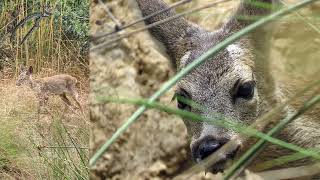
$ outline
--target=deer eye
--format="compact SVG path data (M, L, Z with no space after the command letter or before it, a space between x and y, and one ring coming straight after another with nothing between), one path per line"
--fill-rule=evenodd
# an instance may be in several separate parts
M239 98L250 99L252 98L254 94L255 82L253 81L249 81L241 83L240 80L238 80L235 85L234 91L233 95L234 99Z
M247 99L251 99L253 97L254 93L254 89L255 85L254 81L247 81L249 82L245 82L241 84L238 88L237 95L237 97L239 97Z
M187 105L185 101L188 99L191 99L190 96L185 90L182 89L180 90L177 92L176 91L175 97L177 100L177 106L179 109L184 110L190 111L191 109L191 108L188 104Z

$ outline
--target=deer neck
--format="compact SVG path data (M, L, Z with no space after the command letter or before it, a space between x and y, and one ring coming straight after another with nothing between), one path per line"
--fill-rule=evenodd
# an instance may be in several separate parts
M28 81L28 85L32 90L36 92L40 91L40 84L33 80L33 79L30 75L30 80Z

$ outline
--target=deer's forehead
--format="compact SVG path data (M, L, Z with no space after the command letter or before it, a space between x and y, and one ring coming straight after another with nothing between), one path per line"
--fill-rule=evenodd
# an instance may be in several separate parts
M210 88L212 92L217 91L223 91L231 87L237 79L252 79L252 75L253 61L252 56L239 44L232 44L227 47L215 57L208 60L194 70L182 80L179 86L183 88L190 89L193 91L203 91ZM191 62L192 62L191 58L195 58L193 53L189 51L181 58L181 64L186 63L187 66Z
M243 48L238 44L231 44L227 46L226 49L230 58L235 61L243 56L244 54L245 53Z
M217 78L224 75L224 73L232 71L232 67L234 68L241 69L242 65L250 67L254 66L253 65L253 58L249 51L239 43L228 45L225 49L218 53L218 55L207 60L201 65L196 69L197 73L201 74L205 74L205 76L211 75L215 76L215 75L219 76ZM179 61L179 66L180 65L179 69L181 69L185 67L195 60L195 59L199 57L204 53L211 48L206 48L204 49L199 49L187 51L183 54ZM249 69L247 68L243 68L243 70Z

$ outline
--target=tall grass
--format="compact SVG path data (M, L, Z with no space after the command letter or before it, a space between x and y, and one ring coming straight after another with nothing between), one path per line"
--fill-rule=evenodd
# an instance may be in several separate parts
M51 113L53 118L43 113L39 122L37 119L37 102L32 93L27 88L21 89L17 89L12 82L1 82L0 92L2 93L0 102L0 106L3 107L0 111L1 118L0 137L0 155L1 159L0 164L0 179L5 178L11 179L16 177L24 179L87 179L89 176L89 171L87 165L88 160L89 128L86 121L78 115L70 112L63 113L62 104L59 99L53 98L49 104Z
M86 45L88 40L87 35L88 29L89 1L74 2L69 0L59 1L36 0L38 1L20 0L11 1L5 0L0 2L2 8L1 9L0 19L3 19L0 23L0 31L3 36L1 43L7 47L6 51L9 56L10 61L5 64L6 68L11 68L12 76L17 75L20 64L33 65L36 72L41 72L47 75L51 72L45 72L51 70L57 72L67 72L82 77L87 77L89 73L88 66L88 48ZM35 19L30 19L22 26L16 29L13 37L12 33L17 24L29 16L36 13L43 13L45 9L49 9L52 14L48 17L44 17L39 21L39 25L27 38L22 45L19 44L35 24ZM0 57L2 64L5 59ZM10 40L11 35L13 39ZM50 8L44 8L48 6Z
M89 1L55 0L1 0L0 5L0 116L0 158L0 179L88 179L89 171L87 167L88 158L89 130L87 121L86 98L89 90L88 80L89 72L88 49L85 45L88 41L87 35L88 29ZM19 65L32 65L35 70L35 78L63 73L69 74L76 77L80 82L80 98L86 112L85 117L77 111L65 110L64 105L59 98L50 98L48 107L50 114L40 114L40 121L37 114L38 102L33 92L27 87L16 87L14 81L19 72ZM42 14L46 10L51 11L50 15L39 20L39 25L35 27L36 19L30 19L23 26L16 26L25 19L35 14ZM29 31L34 27L34 31Z

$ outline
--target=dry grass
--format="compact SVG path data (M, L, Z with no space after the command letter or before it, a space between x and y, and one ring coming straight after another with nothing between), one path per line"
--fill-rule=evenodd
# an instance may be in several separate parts
M32 91L27 87L16 87L13 80L4 80L0 82L0 125L0 179L58 179L85 179L88 175L88 170L86 167L86 163L82 163L81 160L87 161L88 149L79 149L78 153L75 148L56 148L56 146L76 146L84 148L88 148L89 134L89 126L87 125L86 118L80 115L80 112L73 112L69 110L64 114L62 113L64 106L61 100L56 97L49 99L49 109L53 117L48 114L41 114L40 122L38 121L37 108L37 101ZM80 96L85 110L87 109L87 95L83 91Z
M83 51L84 44L82 38L71 38L76 34L67 30L64 20L68 20L71 29L81 29L86 24L86 20L75 19L74 14L78 15L85 19L84 10L80 13L78 3L85 7L85 2L81 3L67 0L63 1L49 1L43 0L31 1L17 0L11 1L5 0L0 2L0 109L0 179L87 179L89 171L86 167L88 152L89 137L88 115L87 99L89 88L88 77L89 71L87 53ZM64 113L64 105L58 96L50 99L48 106L51 114L41 114L39 122L37 111L38 103L34 94L29 87L16 87L14 77L18 76L19 68L22 65L32 65L35 69L36 76L43 77L63 73L69 74L77 78L80 82L78 89L80 96L80 100L85 110L85 118L78 110L74 111L69 110ZM36 22L32 19L22 26L16 29L14 37L10 40L13 30L22 20L35 13L42 13L45 4L52 8L52 15L41 19L39 25L21 45L19 44ZM74 146L81 147L86 149L73 148Z

